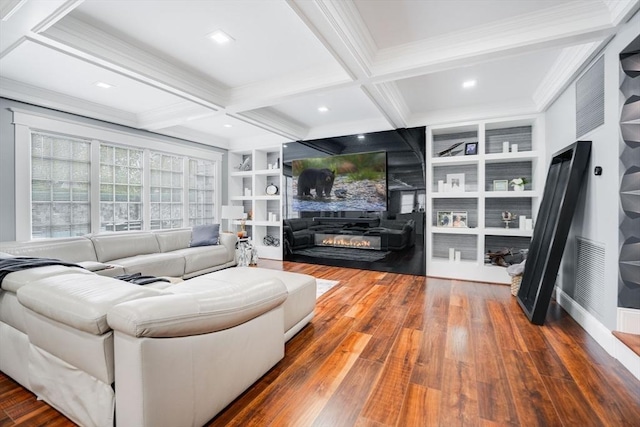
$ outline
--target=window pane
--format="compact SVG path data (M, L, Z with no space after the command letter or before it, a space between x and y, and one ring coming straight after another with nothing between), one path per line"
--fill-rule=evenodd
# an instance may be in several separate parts
M172 228L177 224L182 224L182 204L179 209L172 209L172 203L181 202L183 189L182 174L178 172L182 170L183 157L169 155L158 153L151 153L151 184L150 191L152 204L151 209L151 218L161 220L154 223L154 227L163 229L168 228Z
M210 161L191 159L189 161L189 225L195 225L212 223L216 220L214 216L215 207L214 203L215 201L213 188L215 188L215 163Z
M121 147L110 147L105 144L101 144L101 178L101 230L142 230L142 193L143 175L142 171L143 161L143 150ZM113 152L115 167L109 166L112 162L108 156Z
M65 237L83 234L89 223L88 208L90 172L90 142L65 136L52 135L34 131L31 135L31 167L32 237L36 238L57 237ZM72 223L82 223L82 227L74 228L70 227ZM78 214L77 218L71 214L77 210ZM76 208L76 201L81 203Z

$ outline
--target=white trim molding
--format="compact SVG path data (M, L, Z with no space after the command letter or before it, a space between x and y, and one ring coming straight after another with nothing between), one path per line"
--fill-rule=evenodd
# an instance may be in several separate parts
M581 306L560 288L556 286L555 290L556 300L561 307L567 311L572 318L602 347L613 357L622 363L623 366L633 374L636 378L640 380L640 356L636 354L623 343L616 338L609 329L605 327L602 323Z
M634 309L621 307L617 307L617 324L616 329L620 332L634 334L640 334L640 309Z

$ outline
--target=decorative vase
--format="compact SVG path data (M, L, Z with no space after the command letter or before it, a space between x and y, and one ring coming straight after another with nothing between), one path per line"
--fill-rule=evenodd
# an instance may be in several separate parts
M513 185L514 192L515 191L524 191L524 184L519 184L521 185Z

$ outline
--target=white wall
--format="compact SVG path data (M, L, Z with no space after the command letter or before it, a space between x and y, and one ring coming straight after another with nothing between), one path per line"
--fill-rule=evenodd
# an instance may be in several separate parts
M601 313L597 313L590 309L586 310L609 330L616 330L618 282L619 222L619 121L621 105L619 53L639 34L640 24L640 14L636 14L618 33L594 61L604 54L605 66L605 124L578 139L592 141L591 161L585 177L585 186L570 234L559 276L558 287L570 297L574 297L575 260L575 237L580 236L605 246L605 274L603 309ZM556 152L575 141L575 81L552 105L546 112L546 125L547 161ZM593 172L594 166L601 166L604 173L600 176L594 176Z

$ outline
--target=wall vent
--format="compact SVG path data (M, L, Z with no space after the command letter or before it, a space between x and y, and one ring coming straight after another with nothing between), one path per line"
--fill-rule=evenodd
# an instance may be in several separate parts
M581 237L577 237L576 272L575 301L585 308L590 309L590 312L598 317L602 316L603 310L605 279L605 248L603 244L597 243Z
M604 124L604 57L602 56L577 80L576 87L576 138L578 138L603 124Z

